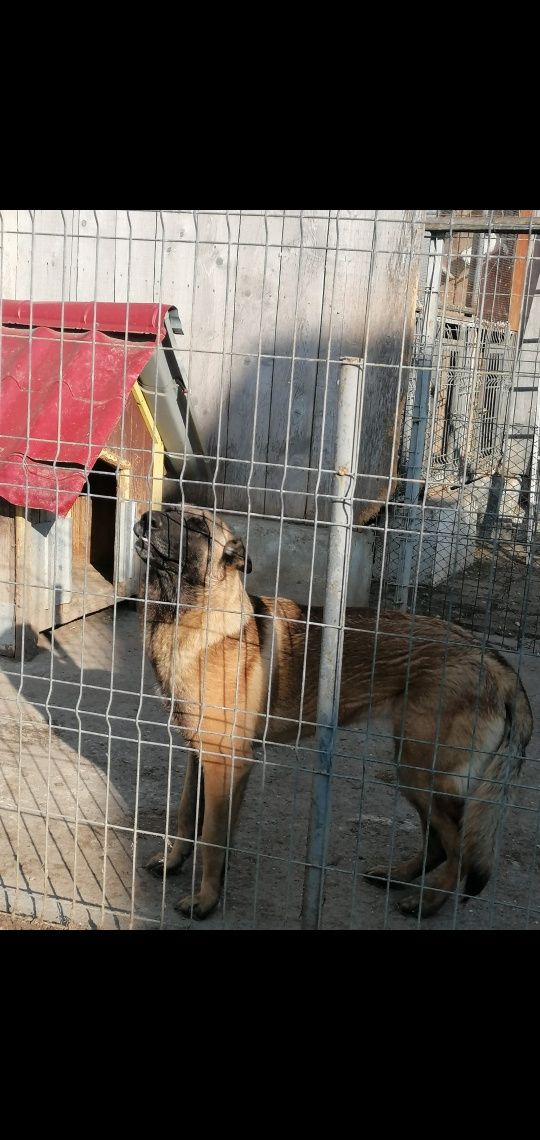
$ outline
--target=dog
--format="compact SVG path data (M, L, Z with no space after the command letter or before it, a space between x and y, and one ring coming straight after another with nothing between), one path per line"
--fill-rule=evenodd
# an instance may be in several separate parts
M174 722L191 748L178 813L177 836L170 850L155 853L145 866L156 875L177 873L199 842L202 853L201 889L176 904L181 913L203 920L218 904L229 845L253 762L253 743L259 740L281 743L315 732L323 611L283 598L249 596L243 583L252 566L241 539L214 512L196 507L172 506L144 514L134 527L137 553L147 566L139 595L144 602L145 647ZM392 717L400 789L418 812L423 834L422 850L391 867L375 865L366 874L374 882L404 885L422 876L425 889L404 896L399 906L403 913L429 915L436 912L465 879L463 900L480 892L490 877L499 813L509 786L519 771L533 729L530 705L519 676L496 650L483 648L467 630L432 617L411 615L350 608L346 613L339 713L340 726L384 712Z

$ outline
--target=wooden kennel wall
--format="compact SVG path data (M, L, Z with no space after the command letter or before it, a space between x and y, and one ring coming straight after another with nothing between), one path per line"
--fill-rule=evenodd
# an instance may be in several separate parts
M24 642L24 655L29 658L35 650L39 633L112 605L116 599L130 597L138 586L138 566L133 550L133 524L153 501L159 503L163 473L163 445L137 384L128 398L122 432L120 424L114 429L90 472L82 490L66 516L62 519L47 510L15 506L0 496L0 654L20 657Z
M134 551L133 524L152 502L160 502L164 465L164 444L138 379L143 372L151 385L148 363L157 359L156 348L166 335L163 322L168 306L132 305L31 304L3 301L0 356L0 654L32 656L39 632L111 605L118 598L130 597L137 587L138 567Z

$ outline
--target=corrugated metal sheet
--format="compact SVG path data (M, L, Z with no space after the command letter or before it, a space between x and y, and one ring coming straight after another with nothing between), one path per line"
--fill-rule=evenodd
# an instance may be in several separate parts
M122 334L152 335L161 340L164 334L163 321L170 306L145 303L73 302L36 302L12 300L2 300L0 304L0 318L2 325L33 326L45 326L53 329L97 331Z
M1 307L2 321L0 345L0 495L15 505L45 509L62 516L68 512L85 483L87 475L119 419L133 385L165 334L164 319L169 305L129 304L36 303L4 300ZM132 336L148 335L147 343L129 341ZM67 331L75 328L87 330L79 332Z

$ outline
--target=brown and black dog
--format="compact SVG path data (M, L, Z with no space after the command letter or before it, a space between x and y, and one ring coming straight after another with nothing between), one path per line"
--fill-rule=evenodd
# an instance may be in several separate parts
M204 919L218 904L227 851L253 761L252 744L258 740L281 743L315 732L322 614L284 598L248 596L243 576L252 569L242 542L213 511L181 506L145 513L135 527L137 553L149 565L142 588L146 649L167 702L173 701L171 718L191 748L178 813L178 833L170 851L155 854L146 866L156 874L177 872L193 850L197 833L202 853L202 879L199 892L178 902L180 912ZM483 648L468 631L434 618L388 612L377 615L365 609L347 610L340 697L340 725L383 712L392 716L400 787L420 816L425 845L417 855L392 866L392 879L406 884L426 874L421 902L422 916L435 912L465 878L464 895L478 895L490 877L497 825L503 796L519 770L533 727L529 702L518 675L495 650ZM402 899L400 910L418 914L420 891ZM374 866L367 875L387 882L388 866Z

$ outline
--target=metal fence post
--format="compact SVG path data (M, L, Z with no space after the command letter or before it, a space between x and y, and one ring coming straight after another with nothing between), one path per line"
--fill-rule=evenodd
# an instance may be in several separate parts
M313 780L302 908L302 929L319 929L324 893L324 878L331 803L330 788L335 738L338 721L342 652L353 520L353 503L356 479L363 395L363 361L357 358L344 358L340 361L331 521L328 546L327 568L317 709L319 769L315 772Z
M417 372L412 426L404 496L405 508L402 525L406 533L402 536L394 605L403 611L407 609L411 584L414 538L413 533L417 525L418 512L417 507L425 460L426 438L430 415L431 390L435 383L434 364L440 285L444 240L438 236L430 238L420 360ZM419 560L422 553L418 550Z

